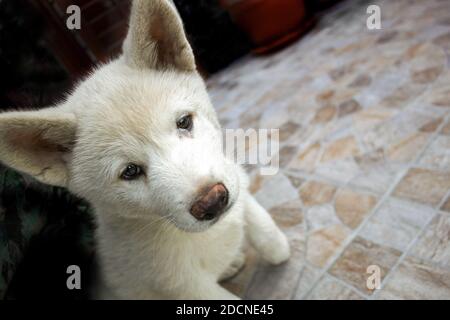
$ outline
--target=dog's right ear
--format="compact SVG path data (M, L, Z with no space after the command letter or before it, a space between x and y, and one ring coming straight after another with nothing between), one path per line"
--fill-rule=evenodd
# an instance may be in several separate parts
M12 168L30 175L38 180L47 184L59 186L66 186L69 174L67 162L72 152L76 137L76 120L73 114L60 111L56 108L51 108L38 111L10 112L0 114L0 161Z
M169 69L173 69L187 72L196 70L195 59L191 48L186 37L181 20L174 5L171 0L134 0L132 4L128 33L123 45L123 50L125 62L132 67L156 69L160 70Z

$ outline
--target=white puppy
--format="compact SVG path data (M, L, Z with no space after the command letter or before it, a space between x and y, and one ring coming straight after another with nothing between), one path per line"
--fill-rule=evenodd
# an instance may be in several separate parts
M209 100L203 80L197 73L193 53L184 33L181 21L173 4L167 0L137 0L132 5L129 31L123 47L123 56L97 69L60 105L36 111L10 112L0 115L0 161L47 184L67 187L71 192L88 200L94 209L98 226L97 241L101 270L101 282L98 298L141 299L153 298L190 299L229 299L238 298L220 286L217 282L236 273L245 261L242 248L245 235L268 263L279 264L288 259L290 252L287 240L268 214L248 192L248 179L242 169L223 155L221 130L215 112Z

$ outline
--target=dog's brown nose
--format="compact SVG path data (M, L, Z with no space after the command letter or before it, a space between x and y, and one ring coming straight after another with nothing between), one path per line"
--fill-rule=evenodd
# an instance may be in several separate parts
M218 183L210 187L205 188L201 194L199 198L191 207L190 212L196 219L201 220L211 220L220 215L224 210L228 203L229 198L228 191L222 183Z

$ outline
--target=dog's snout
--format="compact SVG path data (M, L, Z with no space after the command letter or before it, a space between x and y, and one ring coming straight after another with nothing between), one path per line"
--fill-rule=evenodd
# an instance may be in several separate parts
M229 200L229 194L224 184L220 183L215 184L215 185L205 188L198 199L191 207L190 212L196 219L201 220L211 220L218 216L223 212L227 205Z

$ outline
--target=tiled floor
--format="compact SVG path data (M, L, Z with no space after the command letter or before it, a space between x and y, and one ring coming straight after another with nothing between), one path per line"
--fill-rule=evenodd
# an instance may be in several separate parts
M288 263L278 267L266 266L250 248L246 268L225 285L245 298L318 299L392 299L425 298L450 299L450 0L369 1L381 5L382 30L370 31L366 28L366 9L369 3L364 1L349 1L331 10L311 33L287 49L268 57L247 57L209 80L208 85L223 124L227 128L279 128L281 144L281 169L276 176L259 176L256 170L251 171L252 191L290 238L294 254ZM377 265L381 270L382 289L370 290L366 286L368 265Z

